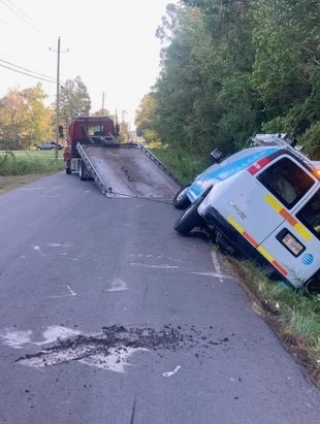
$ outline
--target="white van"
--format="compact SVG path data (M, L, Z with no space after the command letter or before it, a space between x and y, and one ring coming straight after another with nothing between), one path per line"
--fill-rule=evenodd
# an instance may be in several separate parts
M307 285L310 291L320 291L320 172L317 167L320 163L313 162L291 145L286 136L278 135L257 135L252 139L254 147L248 148L213 166L197 177L192 185L183 189L176 197L174 204L179 208L187 208L174 227L180 234L185 235L204 220L209 226L214 227L226 243L263 265L271 265L278 277L296 288Z

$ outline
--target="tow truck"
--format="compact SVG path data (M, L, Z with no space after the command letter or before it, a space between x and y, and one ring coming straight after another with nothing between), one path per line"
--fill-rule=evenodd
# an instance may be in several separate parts
M164 198L171 199L182 184L144 145L137 143L119 143L119 126L114 124L112 119L105 117L78 117L70 120L68 131L68 144L64 151L65 170L67 175L78 174L81 180L93 180L101 193L109 197L130 197L153 198Z

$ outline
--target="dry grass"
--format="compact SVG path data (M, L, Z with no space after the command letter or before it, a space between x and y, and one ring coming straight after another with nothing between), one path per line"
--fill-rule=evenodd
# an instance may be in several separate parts
M15 189L34 182L43 178L48 175L46 174L28 174L30 175L14 176L0 176L0 195L4 194Z

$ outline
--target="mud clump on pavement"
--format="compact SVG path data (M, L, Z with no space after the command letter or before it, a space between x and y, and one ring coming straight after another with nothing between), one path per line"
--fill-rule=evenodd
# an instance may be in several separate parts
M174 352L181 351L196 350L195 355L197 359L205 356L205 349L211 349L217 346L225 346L229 341L228 337L211 341L212 335L207 333L208 329L201 331L192 326L186 327L167 325L157 330L150 327L126 327L119 325L101 327L102 331L98 333L89 335L74 335L64 339L59 339L52 345L42 350L38 353L26 355L16 360L16 362L35 367L54 365L75 361L84 362L91 365L100 366L100 368L108 368L113 360L115 364L125 363L127 358L135 351L158 351L158 357L164 357L159 352L168 351ZM209 333L213 333L210 329Z

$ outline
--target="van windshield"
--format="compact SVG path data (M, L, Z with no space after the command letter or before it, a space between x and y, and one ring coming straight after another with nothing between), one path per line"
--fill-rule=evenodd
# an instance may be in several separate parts
M261 173L258 179L275 197L289 209L293 207L308 191L314 185L314 180L301 168L294 162L287 157L281 159Z
M317 192L305 206L301 210L297 215L297 218L314 234L320 239L320 189Z

